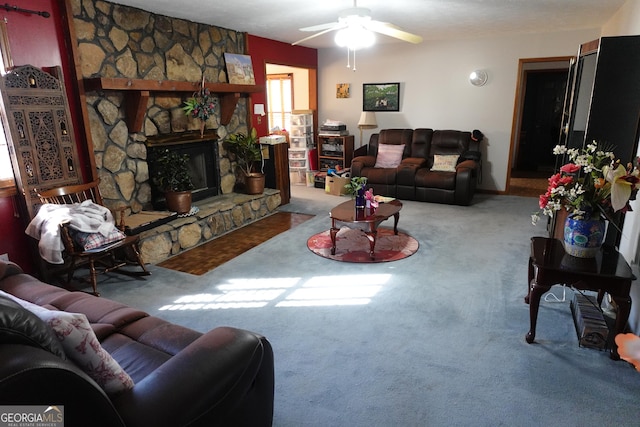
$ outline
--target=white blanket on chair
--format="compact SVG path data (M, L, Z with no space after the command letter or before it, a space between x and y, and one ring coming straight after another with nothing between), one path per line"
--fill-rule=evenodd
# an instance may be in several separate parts
M107 207L95 204L90 199L81 203L59 205L55 204L43 204L36 215L26 228L25 233L39 241L38 246L41 257L51 264L64 264L62 254L64 247L60 235L60 223L68 221L71 227L82 232L93 233L97 232L106 236L115 229L113 216Z

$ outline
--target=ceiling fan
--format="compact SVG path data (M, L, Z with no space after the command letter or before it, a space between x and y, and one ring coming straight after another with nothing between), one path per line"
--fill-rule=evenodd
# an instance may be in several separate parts
M345 46L354 51L358 49L372 45L374 40L372 32L378 33L412 43L419 43L423 41L422 37L404 31L392 24L371 19L371 11L366 8L357 7L357 0L353 0L353 7L342 11L339 15L338 22L328 23L302 28L299 31L319 31L316 33L291 44L296 45L334 30L338 30L336 37L336 43L340 46Z

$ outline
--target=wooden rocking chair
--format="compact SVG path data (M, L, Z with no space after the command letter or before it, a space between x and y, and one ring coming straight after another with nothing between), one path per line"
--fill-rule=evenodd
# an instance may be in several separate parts
M139 251L139 235L127 236L115 243L106 245L102 248L86 251L73 240L69 222L60 224L61 237L65 253L69 263L67 270L67 285L71 282L75 271L80 267L88 264L89 270L89 281L92 286L94 295L99 296L97 289L97 274L104 273L117 270L126 265L140 265L142 272L133 272L122 270L117 272L130 275L149 275L150 273L145 266ZM66 204L81 203L87 200L91 200L96 204L104 206L98 185L99 180L90 183L68 186L37 192L41 203L56 204ZM118 209L120 218L118 228L123 232L125 227L124 220L124 211L127 207Z

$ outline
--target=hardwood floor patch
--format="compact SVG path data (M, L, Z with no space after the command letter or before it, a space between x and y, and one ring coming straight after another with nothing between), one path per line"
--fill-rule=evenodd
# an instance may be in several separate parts
M313 218L313 215L285 212L278 212L274 214L219 237L162 262L157 266L197 275L202 275L237 256L277 235Z

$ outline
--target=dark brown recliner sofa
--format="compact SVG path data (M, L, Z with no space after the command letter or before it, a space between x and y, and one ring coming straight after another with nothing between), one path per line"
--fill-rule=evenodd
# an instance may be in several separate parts
M50 350L52 330L44 323L4 295L0 296L0 405L63 405L66 426L140 426L272 426L274 383L272 347L264 337L248 331L227 327L219 327L204 334L166 321L120 303L80 292L72 292L44 283L24 273L16 264L0 261L0 290L49 309L85 314L102 346L135 381L133 388L114 395L107 395L100 386L72 362Z
M471 132L451 130L420 129L385 129L376 134L371 135L369 144L358 149L351 164L351 176L363 176L368 178L367 187L373 188L375 194L393 197L401 199L462 205L469 205L475 192L480 172L479 141L473 140ZM379 146L383 144L404 145L401 163L395 168L385 168L375 167ZM459 155L454 171L432 171L435 155Z

